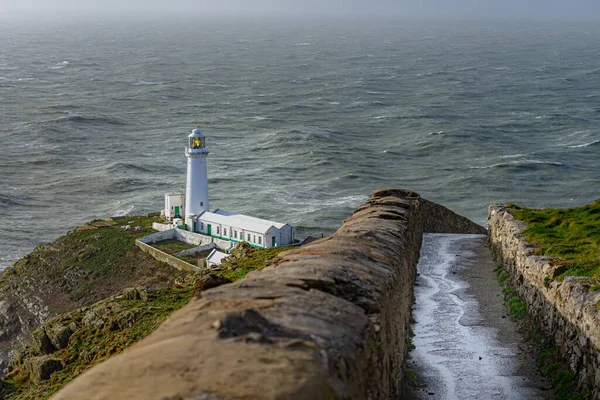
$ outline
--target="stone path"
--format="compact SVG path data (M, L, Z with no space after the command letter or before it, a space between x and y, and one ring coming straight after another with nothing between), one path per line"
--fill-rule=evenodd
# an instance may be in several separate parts
M502 301L502 293L494 271L495 265L490 256L485 235L426 234L424 238L415 290L416 303L413 309L413 315L416 321L412 326L415 336L412 340L416 347L409 355L408 365L423 387L414 389L405 395L405 399L555 399L550 385L537 371L530 344L525 343L514 322L509 319Z

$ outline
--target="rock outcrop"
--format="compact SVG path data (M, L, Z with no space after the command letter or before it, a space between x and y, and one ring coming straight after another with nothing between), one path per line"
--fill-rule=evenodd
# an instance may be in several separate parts
M600 399L600 291L591 291L590 278L567 276L562 282L552 279L561 272L549 257L538 256L534 254L535 247L524 240L522 232L527 228L523 222L514 219L505 206L494 203L489 209L489 241L493 252L498 261L503 263L505 270L509 273L512 285L517 289L519 295L527 304L529 313L542 328L545 334L553 339L560 353L577 377L578 390L589 391L594 399Z
M119 228L118 217L115 222L105 221L95 221L85 225L49 244L38 246L31 253L0 273L0 372L5 372L9 359L9 352L14 348L32 339L31 333L45 321L53 317L99 301L117 293L127 286L144 286L158 288L170 286L174 279L183 274L143 253L134 244L135 237L150 233L150 228L144 228L147 232L125 232ZM48 332L48 346L54 346L66 332ZM135 219L137 226L148 218L127 216L124 220Z
M416 193L400 189L386 189L375 192L332 236L280 254L266 269L249 273L245 279L204 291L173 315L155 332L120 355L108 360L86 372L55 395L53 399L237 399L378 399L399 398L414 282L423 231L462 233L484 233L484 229L442 207L423 199Z

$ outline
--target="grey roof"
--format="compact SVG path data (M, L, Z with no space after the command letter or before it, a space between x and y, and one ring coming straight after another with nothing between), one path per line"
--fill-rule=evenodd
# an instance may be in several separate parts
M240 214L217 209L215 212L210 212L206 211L198 216L198 220L217 224L230 226L234 228L242 229L259 233L265 233L272 227L279 229L283 228L286 224L276 222Z

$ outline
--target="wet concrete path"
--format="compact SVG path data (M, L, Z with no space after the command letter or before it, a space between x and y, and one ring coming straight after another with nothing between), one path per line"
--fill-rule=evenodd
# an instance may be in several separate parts
M416 301L412 311L416 321L412 326L415 336L412 340L416 347L409 355L408 365L422 386L405 395L404 399L554 399L550 385L538 372L531 345L526 343L516 324L509 319L503 303L502 291L497 281L495 266L487 247L486 236L480 235L425 234L424 238L415 290Z

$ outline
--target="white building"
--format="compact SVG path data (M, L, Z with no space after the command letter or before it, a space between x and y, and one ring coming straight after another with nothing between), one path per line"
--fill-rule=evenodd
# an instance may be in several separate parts
M268 248L291 244L294 240L294 229L289 225L217 209L213 212L209 211L208 185L206 161L208 153L205 144L205 137L198 127L188 137L188 145L184 153L188 159L185 198L182 193L170 193L165 195L165 216L169 219L176 219L176 207L179 207L180 214L185 220L185 229L223 240L234 242L247 241L252 247Z
M218 251L215 247L207 257L206 260L207 265L206 263L207 268L209 268L220 265L225 258L229 256L229 254Z
M182 192L170 193L165 194L165 218L171 222L174 218L182 218L184 214L184 200L185 194L182 190Z
M254 247L265 248L276 247L293 243L293 229L290 225L244 215L218 209L213 212L205 212L193 218L193 231L220 239L235 242L245 241Z

